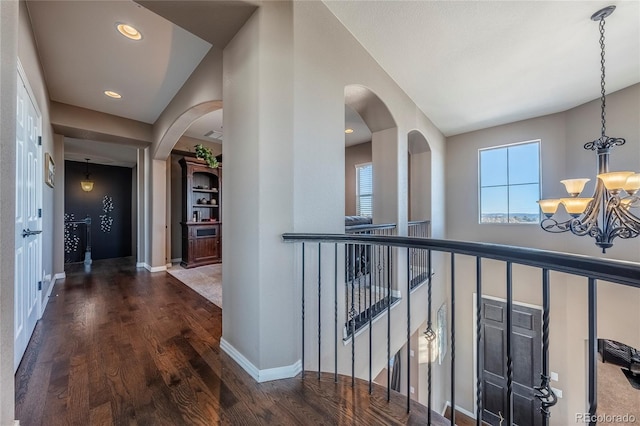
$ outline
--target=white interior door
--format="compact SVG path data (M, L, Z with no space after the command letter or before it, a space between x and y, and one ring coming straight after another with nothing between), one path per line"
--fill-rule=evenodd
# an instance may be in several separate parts
M14 334L15 338L14 355L14 371L17 370L39 317L39 303L41 295L39 289L42 239L41 230L41 201L43 168L41 150L39 145L40 131L40 117L19 71L17 85L16 154L16 204L15 227L15 309Z

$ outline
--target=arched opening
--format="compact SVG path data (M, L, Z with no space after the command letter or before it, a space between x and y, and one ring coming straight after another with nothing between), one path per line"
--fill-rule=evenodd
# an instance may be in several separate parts
M370 218L371 223L396 223L398 219L397 205L398 193L398 161L397 149L398 139L396 122L386 105L373 91L361 85L347 85L345 91L345 216L358 216L357 223L367 223L363 218Z
M168 261L171 265L168 272L218 306L222 308L221 225L221 208L222 202L221 179L221 168L212 169L195 158L196 145L201 145L221 162L223 131L221 102L207 103L208 107L196 106L190 110L189 117L194 118L175 143L168 157L167 192L167 220L166 248Z
M420 221L429 220L431 216L431 151L428 142L422 133L417 130L413 130L408 133L408 171L407 175L408 189L408 215L409 221Z

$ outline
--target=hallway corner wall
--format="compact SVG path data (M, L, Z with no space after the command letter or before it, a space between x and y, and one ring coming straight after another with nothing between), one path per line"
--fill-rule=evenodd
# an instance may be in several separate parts
M0 1L0 160L4 165L0 170L0 237L0 246L5 247L15 247L15 177L16 91L17 71L16 67L18 28L18 0ZM0 425L12 425L15 417L14 396L14 376L13 372L14 348L14 255L12 249L0 257L0 384Z

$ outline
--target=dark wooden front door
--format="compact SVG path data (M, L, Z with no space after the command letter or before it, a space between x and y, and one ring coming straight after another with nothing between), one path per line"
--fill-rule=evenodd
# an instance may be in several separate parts
M533 387L540 384L541 366L541 310L515 305L513 309L513 332L512 339L513 361L513 422L519 426L534 426L541 425L540 402L534 395L535 391ZM479 350L483 361L483 420L493 425L501 425L501 419L504 418L507 407L507 361L506 350L507 344L506 317L507 311L505 302L483 298L481 319L482 337Z

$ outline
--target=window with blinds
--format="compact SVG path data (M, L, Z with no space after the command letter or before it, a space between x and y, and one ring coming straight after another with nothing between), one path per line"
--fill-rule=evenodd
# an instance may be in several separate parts
M372 208L373 186L372 164L370 163L356 165L356 214L359 216L363 216L372 217Z

